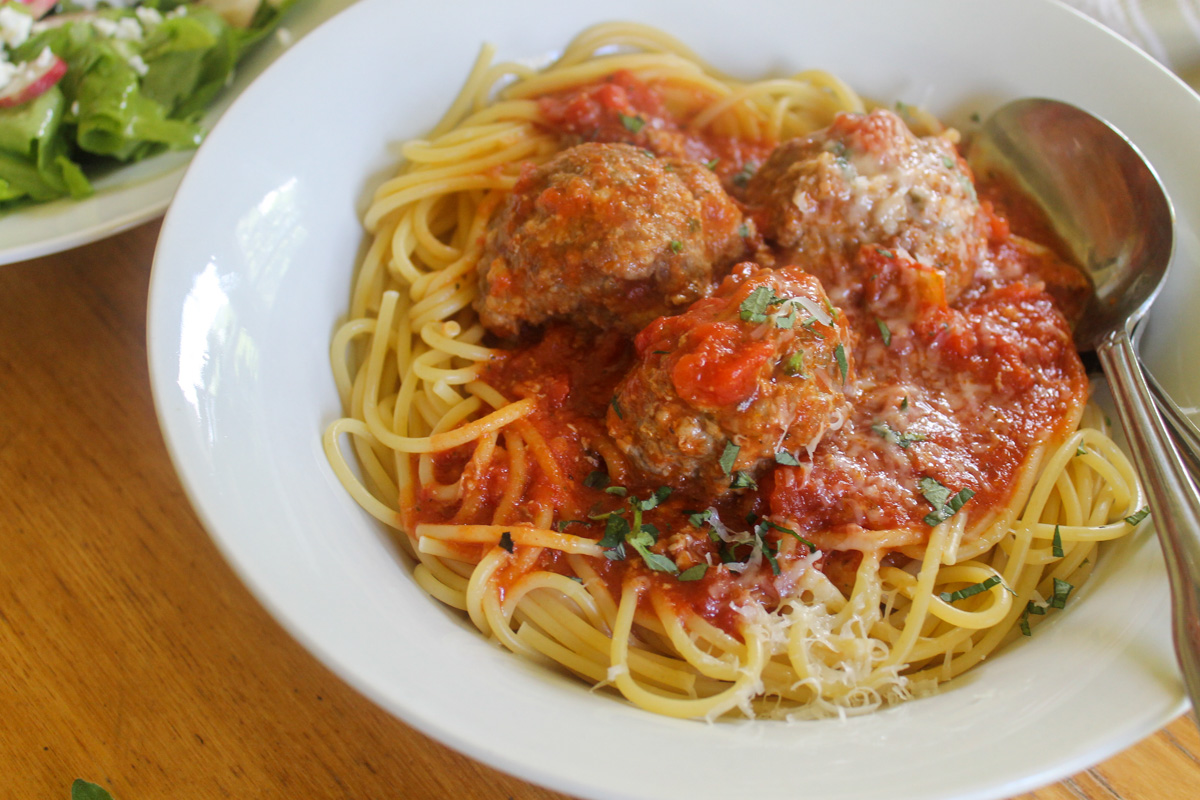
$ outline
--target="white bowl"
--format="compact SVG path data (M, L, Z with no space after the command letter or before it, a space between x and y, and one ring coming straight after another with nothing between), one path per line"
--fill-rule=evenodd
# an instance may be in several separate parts
M255 594L312 653L376 702L430 735L495 767L574 795L591 798L947 798L962 800L1008 797L1074 773L1148 735L1186 706L1170 643L1168 595L1158 545L1147 530L1105 552L1094 578L1062 614L935 696L862 718L792 724L759 721L707 724L656 717L505 653L418 589L386 533L345 494L322 454L320 433L340 412L328 361L328 339L348 304L350 282L364 237L358 218L372 186L395 167L388 146L428 130L441 114L484 40L497 44L501 57L543 57L592 21L629 19L664 27L731 74L752 77L810 67L831 69L867 95L919 104L958 122L1019 95L1065 98L1104 116L1126 132L1154 162L1176 202L1181 231L1175 265L1146 342L1149 360L1185 404L1200 396L1193 365L1200 349L1195 225L1200 209L1200 152L1191 143L1200 127L1200 100L1158 65L1075 12L1043 0L844 0L748 0L716 12L686 0L609 0L601 11L559 2L417 4L362 0L291 49L236 101L197 154L163 226L152 277L148 331L153 389L166 438L181 477L204 523Z

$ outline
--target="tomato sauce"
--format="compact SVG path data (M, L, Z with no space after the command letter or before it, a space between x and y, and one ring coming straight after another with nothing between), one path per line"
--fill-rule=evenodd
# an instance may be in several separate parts
M1087 381L1060 306L1086 287L1063 263L1016 242L1005 219L984 202L988 238L985 257L963 292L948 303L939 271L898 251L866 245L854 257L852 285L827 286L831 297L853 299L841 308L850 328L849 373L844 389L848 408L800 458L772 464L740 490L713 497L681 485L665 493L662 483L616 458L604 418L624 412L614 404L617 386L642 352L671 347L683 334L675 317L658 319L636 337L555 323L502 353L482 377L510 399L535 398L538 408L528 419L552 452L564 484L550 490L536 468L529 489L506 524L531 521L542 502L557 506L556 525L566 533L602 540L613 514L631 521L636 505L641 522L657 533L647 551L672 560L677 574L657 571L627 545L624 559L595 559L595 569L615 593L630 574L644 575L671 601L735 633L738 605L750 599L770 608L789 592L799 570L817 567L846 589L864 551L923 544L941 510L920 487L929 478L951 493L973 492L963 507L974 521L986 519L1013 501L1013 486L1034 449L1062 438L1073 428L1087 396ZM633 143L661 155L711 162L732 195L739 198L738 174L764 160L776 143L704 136L686 128L686 119L652 86L620 72L605 80L540 99L547 125L567 146L584 140ZM688 336L703 343L676 361L670 378L681 397L699 404L740 407L754 402L754 384L746 379L771 352L729 329L730 323L712 322ZM471 447L435 456L438 475L447 479L466 465ZM421 521L445 521L459 508L422 496ZM509 467L498 457L494 475L476 476L493 503ZM538 567L569 572L562 554L543 552ZM788 263L794 254L769 251L758 253L774 267ZM486 502L465 522L492 523L491 508ZM1021 229L1039 233L1023 214ZM704 566L702 578L679 580Z

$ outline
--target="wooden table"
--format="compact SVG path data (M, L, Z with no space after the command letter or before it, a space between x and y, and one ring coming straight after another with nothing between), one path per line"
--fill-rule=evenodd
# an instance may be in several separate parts
M152 223L88 247L0 269L0 637L0 798L66 800L77 776L106 786L118 800L182 798L317 798L436 800L475 798L534 800L562 797L489 769L422 736L382 711L340 681L285 633L241 584L196 519L166 454L151 401L144 339L148 278L159 224ZM1200 797L1200 734L1191 714L1101 765L1023 798L1042 800L1193 800Z

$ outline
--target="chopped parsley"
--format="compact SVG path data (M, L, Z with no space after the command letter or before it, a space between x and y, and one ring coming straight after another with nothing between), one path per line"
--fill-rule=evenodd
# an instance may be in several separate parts
M1148 505L1123 519L1132 526L1136 526L1151 513Z
M630 519L625 518L626 509L622 508L599 517L606 517L605 530L599 544L604 550L604 556L611 560L625 560L628 555L627 546L634 549L649 569L676 574L679 570L671 558L653 552L649 549L659 539L659 530L653 525L642 521L642 513L657 506L671 495L671 488L665 486L658 489L645 499L631 498L628 511Z
M802 351L797 351L788 358L783 367L785 374L802 378L807 378L804 366L804 356Z
M741 188L746 186L757 170L757 166L754 161L749 161L743 166L741 170L732 177L732 181L735 186Z
M886 441L892 444L896 444L903 448L907 449L913 442L924 441L927 437L923 434L906 432L902 433L894 430L886 421L879 423L873 424L872 429Z
M890 329L885 321L880 318L876 318L876 323L881 334L882 339L885 346L890 347L892 336Z
M780 451L775 454L774 459L777 464L789 466L799 466L800 464L799 460L793 455L786 451Z
M941 600L948 603L953 603L958 601L984 592L1001 583L1001 579L999 575L994 575L982 581L952 592L943 592L938 595Z
M903 397L899 406L899 409L903 411L907 409L909 405L909 402L907 396Z
M514 544L511 533L510 531L504 531L501 535L498 542L499 546L510 554L514 552Z
M678 240L670 240L669 247L672 253L678 254L682 251L683 247L682 242Z
M745 238L750 235L750 231L749 227L746 223L742 223L738 228L738 233L740 237Z
M1021 631L1024 636L1032 636L1029 620L1031 614L1042 616L1046 615L1047 607L1034 603L1032 600L1027 602L1026 606L1021 615L1019 625Z
M607 473L601 470L596 470L589 473L587 477L583 480L583 485L589 488L602 489L608 486L610 482L610 478Z
M704 166L710 170L716 171L715 170L720 160L720 159L715 157L707 162L704 162Z
M610 404L613 410L619 419L624 420L624 415L618 400L615 394L611 399Z
M848 363L847 358L843 344L839 343L835 349L834 354L841 376L842 383L845 384L848 373Z
M570 525L574 524L587 525L588 523L582 520L558 520L555 524L555 529L559 532L563 532Z
M730 475L741 448L736 444L729 440L726 445L722 454L719 459L719 464L724 474Z
M689 568L679 573L678 580L683 581L697 581L702 579L705 575L709 565L701 563Z
M894 259L895 255L893 251L879 247L876 247L876 252L886 258L890 259Z
M759 323L767 321L767 312L771 306L783 302L784 298L777 296L771 288L766 286L757 286L740 305L740 318L744 321Z
M606 486L603 490L607 493L621 497L624 497L629 493L625 486Z
M1052 596L1049 603L1050 608L1063 609L1069 596L1075 585L1055 577L1053 583L1054 587Z
M965 488L956 493L941 484L935 479L927 476L921 478L918 485L922 495L935 509L924 517L925 523L934 526L950 518L961 509L963 505L973 497L975 492L969 488Z
M645 120L637 116L632 116L621 113L619 116L621 122L626 129L635 134L641 131L645 124Z
M1054 534L1052 542L1052 555L1056 558L1064 558L1064 551L1061 537L1060 526L1055 524Z
M689 516L689 523L693 526L699 528L703 527L704 524L713 518L715 514L714 510L710 508L704 511L691 513Z
M1076 456L1084 456L1088 454L1088 450L1082 446L1077 447Z

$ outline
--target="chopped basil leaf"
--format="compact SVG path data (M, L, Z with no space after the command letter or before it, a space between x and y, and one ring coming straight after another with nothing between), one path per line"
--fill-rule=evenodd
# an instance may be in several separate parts
M1136 526L1150 514L1149 506L1146 506L1135 513L1124 518L1126 522L1132 526Z
M842 383L845 384L848 373L848 364L846 354L843 345L839 343L835 349L834 353L841 376Z
M608 486L603 489L606 493L622 497L627 496L628 492L627 488L622 486Z
M924 441L926 436L920 433L899 432L893 429L886 421L872 425L872 429L889 443L898 445L903 448L907 449L913 442Z
M623 420L624 418L623 412L619 404L617 397L614 395L611 399L610 404L613 410L616 414L619 419Z
M689 521L692 526L699 528L714 516L714 512L711 508L706 510L701 512L696 512L689 515Z
M510 554L514 552L514 544L511 533L512 532L506 531L501 534L499 541L499 546Z
M678 240L670 240L669 247L672 253L678 254L682 251L683 247L682 242Z
M960 510L964 504L974 496L975 492L968 488L964 488L956 494L933 478L925 476L919 482L919 488L922 494L935 510L927 515L923 520L931 526L936 525L948 519Z
M1032 636L1029 620L1031 614L1042 616L1046 615L1046 607L1037 605L1031 599L1027 604L1020 617L1020 629L1023 635L1028 636Z
M719 158L714 158L704 163L704 167L714 171L720 160Z
M876 247L876 252L886 258L892 259L896 258L893 252L883 248Z
M737 489L749 488L752 489L757 489L757 485L751 474L744 470L738 470L732 477L730 488Z
M795 456L788 452L784 451L780 451L775 454L774 458L777 464L792 466L799 466L800 462Z
M698 564L679 573L678 580L683 581L697 581L702 579L705 575L708 568L708 564Z
M583 482L584 486L591 488L601 489L609 485L610 479L607 473L601 470L596 470L589 473Z
M1053 595L1049 603L1050 607L1058 609L1064 608L1069 595L1074 588L1073 584L1055 577L1053 580L1054 588Z
M884 345L890 347L892 336L891 332L886 322L880 318L876 318L876 323L879 329Z
M1052 542L1052 555L1056 558L1064 558L1064 553L1061 536L1060 526L1055 524L1054 534Z
M574 524L587 525L586 521L578 520L558 520L555 524L555 529L559 532L563 532L569 525Z
M636 542L629 542L642 557L645 564L652 570L666 572L674 574L678 573L678 568L673 560L665 556L651 552L647 549L646 545Z
M797 309L795 304L788 303L788 313L781 316L777 315L773 317L773 321L776 327L783 329L793 329L797 315Z
M71 800L113 800L112 795L105 789L99 785L78 778L73 781L71 788Z
M791 536L801 543L805 545L812 551L816 551L817 547L813 543L802 536L796 531L763 518L762 525L766 528L772 529Z
M636 116L632 116L621 113L619 117L624 127L632 133L638 133L645 126L645 120Z
M909 402L907 396L902 398L899 408L903 411L907 409L909 405Z
M719 464L724 474L730 475L741 448L736 444L729 440L726 445L724 450L719 460Z
M993 575L985 580L952 592L943 592L938 595L944 602L953 603L983 592L999 584L1001 580L1000 576Z
M748 226L746 223L742 223L738 229L738 233L740 237L745 238L750 235L750 231Z
M1083 456L1088 454L1088 451L1082 446L1078 446L1076 452L1076 456Z

